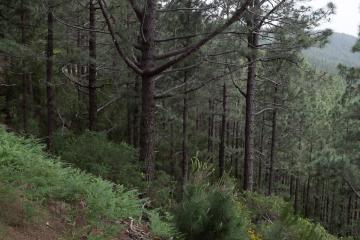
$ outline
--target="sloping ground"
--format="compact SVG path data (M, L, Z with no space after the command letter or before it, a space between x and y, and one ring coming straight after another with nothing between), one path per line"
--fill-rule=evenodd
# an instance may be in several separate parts
M18 240L89 239L156 239L151 236L148 225L134 220L141 218L143 201L138 199L136 191L127 191L122 187L72 168L65 166L57 160L45 154L42 150L42 146L31 140L16 136L1 129L0 134L0 240Z

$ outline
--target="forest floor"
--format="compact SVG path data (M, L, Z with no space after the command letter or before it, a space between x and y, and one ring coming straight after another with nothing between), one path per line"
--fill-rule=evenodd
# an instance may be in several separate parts
M49 202L46 207L39 205L33 214L36 214L36 217L32 217L29 221L29 213L26 213L26 200L19 196L10 202L0 201L0 240L67 240L74 239L87 240L89 235L94 236L98 235L97 230L88 228L87 221L81 211L81 203L77 207L78 210L75 216L69 216L71 215L68 211L69 207L63 202ZM132 219L129 219L118 222L119 230L118 228L119 234L112 240L154 240L157 239L151 236L148 226L144 224L138 224ZM0 196L3 200L5 196Z

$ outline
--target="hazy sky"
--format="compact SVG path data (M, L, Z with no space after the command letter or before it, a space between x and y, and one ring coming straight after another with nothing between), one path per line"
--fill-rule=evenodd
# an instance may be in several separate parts
M360 0L331 0L332 1L336 6L336 15L332 15L331 22L326 22L321 26L325 28L330 28L337 32L350 34L356 36L358 35L360 22ZM321 7L325 6L330 0L310 0L309 4L314 7Z

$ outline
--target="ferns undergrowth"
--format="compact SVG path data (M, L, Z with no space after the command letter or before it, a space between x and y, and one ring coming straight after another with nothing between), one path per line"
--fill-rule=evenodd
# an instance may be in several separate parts
M86 173L80 170L66 166L58 159L46 155L43 151L43 146L32 139L17 136L0 129L0 182L7 184L20 191L25 194L27 199L38 202L46 202L50 200L59 200L74 205L80 202L84 202L86 218L90 225L95 227L104 229L108 227L109 223L129 217L138 218L142 215L143 211L142 209L143 201L138 198L135 190L130 191L125 189L122 185L116 185L110 182Z
M53 200L67 203L74 208L80 203L84 203L84 211L88 227L99 229L104 233L101 239L105 239L120 230L116 222L128 218L138 219L142 218L149 222L152 233L162 239L207 240L338 240L335 236L330 235L323 227L300 217L293 215L291 206L280 197L267 197L260 194L250 193L243 193L237 190L231 178L225 177L219 181L214 175L215 171L212 165L203 163L196 158L193 159L193 170L188 184L183 190L182 200L177 203L166 193L160 192L162 197L156 197L152 200L159 203L160 208L150 210L144 208L145 200L140 200L138 190L128 190L122 185L117 184L65 164L61 159L47 154L43 151L43 147L38 141L8 133L0 129L0 224L12 224L20 221L15 218L9 218L4 209L8 210L13 208L11 204L16 199L24 199L23 210L24 214L35 215L39 213L28 211L41 205L45 206L48 202ZM108 165L105 169L115 163L116 155L123 154L118 161L125 162L126 156L133 156L131 149L124 145L117 149L118 145L111 143L105 138L88 133L83 137L70 140L68 144L61 149L61 155L66 157L67 162L82 167L89 172L101 175L97 170L101 161L101 156L95 152L89 150L95 141L99 145L93 148L104 148L105 161ZM122 178L117 182L124 182L127 186L140 188L144 183L138 183L141 176L137 176L136 182L127 182ZM165 186L171 180L163 177L158 188L169 191ZM114 171L105 171L105 177L112 179ZM124 168L124 175L128 168L138 169L135 165ZM86 165L85 159L92 162Z

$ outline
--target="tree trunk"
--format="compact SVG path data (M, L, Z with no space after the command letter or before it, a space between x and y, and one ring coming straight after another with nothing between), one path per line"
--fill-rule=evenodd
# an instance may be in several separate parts
M53 21L53 16L52 9L51 6L48 10L48 18L47 23L48 27L47 46L46 53L47 57L46 62L46 79L47 101L47 142L46 140L48 150L51 150L52 146L52 137L54 129L54 118L55 114L54 107L54 86L52 78L53 78Z
M289 194L291 199L293 198L294 190L294 186L293 188L294 184L294 178L293 174L291 174L290 179Z
M259 148L260 153L258 169L258 189L260 192L262 185L262 173L263 155L263 148L264 136L265 118L265 111L262 115L262 120L260 136L260 150Z
M28 93L27 95L28 90L28 86L27 81L28 81L26 72L23 70L22 75L22 112L23 130L26 134L28 130ZM25 23L26 19L25 12L26 11L23 0L21 2L21 11L20 15L21 21L20 25L21 31L21 44L25 45L26 41L25 30ZM21 66L25 69L25 64L23 58Z
M274 88L273 103L272 125L272 131L271 142L270 157L269 176L268 195L270 195L272 194L273 182L274 161L275 157L276 139L276 134L277 114L277 110L276 106L277 102L277 87L275 84Z
M134 90L135 94L134 98L133 115L133 143L134 147L138 147L139 145L139 139L140 141L139 132L140 123L139 119L140 113L139 109L140 103L140 94L141 96L140 87L140 79L137 75L135 78Z
M184 75L184 84L185 86L183 100L183 116L182 127L183 133L182 138L182 182L183 186L185 186L187 182L188 176L188 142L188 134L187 130L188 114L188 94L186 93L187 89L187 74L188 74L185 70Z
M199 129L201 118L201 116L200 116L198 107L196 107L196 109L195 116L196 114L195 119L196 125L195 123L196 128L195 128L197 132Z
M236 131L235 136L236 134L235 145L236 152L235 155L235 178L238 179L239 177L239 161L240 155L239 151L240 145L240 131L239 127L240 125L238 121L236 123Z
M297 214L298 214L298 207L299 193L298 195L299 189L299 178L297 177L295 177L295 183L294 198L294 213Z
M335 213L335 209L336 195L336 190L335 192L336 187L336 183L334 181L333 186L332 199L331 203L331 207L330 222L332 226L335 226L336 223L335 218L336 217Z
M11 101L13 97L13 87L11 86L7 87L6 86L5 104L5 123L8 127L9 126L12 124L12 118L11 105ZM5 79L5 81L7 85L10 85L10 83L8 75L5 68L5 75L4 73Z
M97 112L96 79L96 71L97 73L96 66L96 32L92 31L89 31L89 87L89 114L89 130L96 130ZM90 20L89 27L91 30L95 30L96 26L96 9L95 5L94 0L90 0L90 7L89 16Z
M133 127L134 121L133 123L132 115L133 111L132 110L132 98L131 94L132 92L129 86L129 84L126 84L127 94L126 104L127 112L127 142L129 145L133 145L134 144L133 139L134 134L132 132L134 128Z
M211 154L213 153L213 145L214 121L214 101L211 99L209 99L209 115L208 119L209 123L208 130L208 153Z
M315 199L314 204L314 209L313 214L314 212L314 217L317 218L319 217L319 212L320 208L319 201L319 191L320 193L319 185L319 181L320 183L319 177L316 181L315 189L315 193L314 195Z
M350 194L348 199L348 203L347 216L347 225L349 226L351 224L352 216L352 194Z
M231 136L232 134L231 141L231 147L232 151L230 157L231 162L231 166L232 168L234 164L234 160L235 154L234 156L233 150L235 149L236 133L236 121L233 121L232 124L232 132Z
M244 178L243 187L245 191L253 191L253 175L254 153L254 136L255 102L256 80L257 65L256 61L257 57L257 48L259 40L258 31L254 29L257 27L259 22L258 18L257 13L253 13L250 20L247 23L249 31L248 36L248 47L251 51L248 57L248 68L246 100L246 107L245 130L245 143L244 166ZM253 5L253 11L257 11L258 6L260 1L254 0Z
M304 214L307 219L309 216L309 209L310 211L309 207L310 193L310 182L311 180L309 176L307 180L306 194L305 203L304 210Z
M227 92L226 83L224 79L223 88L223 101L222 118L220 134L219 154L219 176L222 177L224 173L225 169L225 134L227 123L226 115L227 101Z
M151 69L153 69L155 65L155 43L154 41L155 37L156 1L154 0L147 0L145 8L147 10L144 14L144 20L140 30L141 34L142 57L141 58L141 67L143 71L142 76L142 107L141 120L140 137L141 135L140 144L140 161L144 161L145 165L146 180L150 182L155 178L155 153L154 149L155 145L155 77L149 73Z
M174 131L174 121L171 121L170 126L170 173L172 177L176 178L175 174L176 172L176 161L175 154Z

